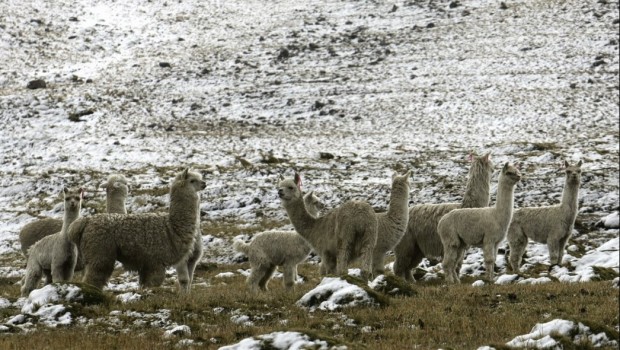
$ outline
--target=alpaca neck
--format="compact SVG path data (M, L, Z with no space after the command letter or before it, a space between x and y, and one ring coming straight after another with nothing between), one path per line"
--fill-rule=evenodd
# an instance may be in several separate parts
M291 223L297 232L303 237L309 240L312 240L311 234L313 227L318 220L311 215L310 215L306 209L303 200L300 198L295 198L286 203L285 208L289 217Z
M68 230L68 228L72 222L76 220L79 217L80 213L80 207L78 206L77 210L73 209L69 209L65 208L65 209L61 231L62 232L64 236Z
M467 183L461 206L464 208L469 208L486 207L489 205L490 197L490 173L484 166L471 172L470 176Z
M175 194L171 192L170 199L169 218L169 222L173 230L174 235L186 237L193 237L198 227L200 215L199 214L199 206L200 198L196 193L186 194Z
M512 215L514 204L514 185L503 182L501 178L500 180L498 188L495 208L499 215L499 217L510 222Z
M408 208L409 196L406 188L396 188L392 187L391 196L386 216L391 219L400 220L408 212Z
M571 182L567 181L563 190L561 206L568 208L570 213L575 213L575 215L577 211L578 197L579 182Z
M107 212L110 213L126 214L127 213L125 205L125 200L124 196L108 196L106 200L106 204Z

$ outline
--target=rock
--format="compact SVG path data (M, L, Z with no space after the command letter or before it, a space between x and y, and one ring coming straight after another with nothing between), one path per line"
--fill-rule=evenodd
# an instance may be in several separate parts
M389 13L392 13L397 11L398 10L398 6L394 4L392 8L390 9Z
M505 10L509 8L508 7L505 2L501 2L500 4L500 8L501 10Z
M450 1L449 8L455 8L459 6L460 6L460 5L459 1L452 1L451 3Z
M27 88L30 89L40 89L45 88L47 87L46 82L42 79L36 79L31 81L27 84Z
M282 47L279 51L277 58L277 60L281 60L280 61L288 59L290 57L290 53L288 49L284 47Z
M164 68L171 68L171 64L168 62L159 62L159 67Z
M328 160L330 159L334 159L335 157L332 153L324 152L319 152L320 159Z

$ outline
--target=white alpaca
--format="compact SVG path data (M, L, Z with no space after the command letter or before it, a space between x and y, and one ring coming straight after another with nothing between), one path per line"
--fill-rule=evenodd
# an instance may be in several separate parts
M63 224L63 220L52 218L45 218L30 223L24 226L20 231L19 236L22 251L26 257L28 249L39 240L46 236L59 232ZM106 205L107 213L115 213L126 214L125 203L128 191L127 181L123 175L119 174L113 174L108 177L107 182L100 186L106 189Z
M255 235L249 244L237 240L232 244L235 250L244 254L247 256L251 266L251 273L246 282L252 291L267 290L267 284L274 272L277 266L282 267L283 271L284 279L283 283L286 288L292 288L297 274L297 265L305 260L310 252L311 248L304 238L294 231L267 231ZM323 206L319 199L312 192L304 195L304 202L308 213L316 218Z
M410 187L409 181L411 174L411 169L403 175L393 174L392 178L391 195L387 212L377 214L378 225L377 236L377 241L373 253L373 274L377 276L384 273L384 259L385 255L389 250L393 249L403 236L407 227L409 216L408 207Z
M62 226L60 232L44 237L32 246L29 250L26 271L21 290L22 296L28 296L31 291L36 288L43 274L46 278L46 284L71 280L77 260L78 255L76 246L67 239L67 230L70 224L78 218L80 214L83 189L63 189L64 201L64 217Z
M580 184L582 162L580 161L574 166L565 161L565 168L566 178L560 205L541 207L526 207L515 210L511 224L508 231L507 238L510 248L510 264L513 271L518 271L529 239L539 243L547 243L551 265L561 265L565 246L567 241L571 235L578 210L578 192Z
M520 172L513 166L506 163L502 169L499 178L496 203L494 207L456 209L443 216L438 225L437 231L441 239L444 249L443 268L448 283L459 283L459 272L457 267L463 259L466 249L470 246L481 246L483 249L487 280L492 282L494 274L494 266L498 245L505 237L512 218L514 202L514 187L521 178Z
M442 258L443 254L443 246L437 231L437 224L443 216L454 209L465 208L488 207L490 195L490 181L494 166L488 153L483 156L470 155L471 162L465 193L461 203L424 204L412 206L409 210L409 221L404 235L394 248L395 258L393 268L394 274L409 281L413 281L411 270L416 267L426 257Z
M294 180L288 179L280 181L278 185L278 194L292 224L297 232L308 241L316 253L320 255L321 261L320 271L322 275L335 273L339 275L346 275L348 264L359 258L362 262L362 276L367 277L372 277L372 257L377 238L377 219L373 209L368 203L359 201L349 201L320 217L316 218L308 213L303 202L302 193L300 187L301 178L296 173Z
M200 197L198 192L207 186L200 175L186 169L175 177L170 190L170 205L168 213L124 214L100 214L78 219L69 228L68 238L77 245L84 259L85 271L83 281L101 289L112 274L116 260L120 261L127 269L138 271L140 287L161 285L165 277L165 267L179 264L194 253L198 230L200 229L200 215L199 211ZM183 291L189 291L189 285L183 285L180 281L191 282L190 276L178 276Z

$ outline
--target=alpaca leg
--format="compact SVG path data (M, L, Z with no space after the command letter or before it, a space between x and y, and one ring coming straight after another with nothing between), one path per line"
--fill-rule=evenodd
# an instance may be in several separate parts
M139 282L140 288L151 287L157 287L162 285L165 278L165 267L156 267L156 268L140 270L139 272Z
M496 256L496 249L497 245L493 243L489 243L485 242L483 246L484 261L486 272L486 278L488 282L493 282L494 274L494 268Z
M188 266L189 284L193 283L193 280L195 269L197 265L202 257L203 253L203 250L202 239L196 241L195 250L194 248L194 253L190 258L188 261Z
M559 265L561 264L560 255L560 244L559 240L555 239L548 239L547 244L548 247L550 264L551 266L555 265Z
M384 268L384 261L385 253L383 252L379 252L375 251L373 252L372 263L372 272L374 276L377 276L385 273Z
M106 284L114 269L115 258L112 259L104 259L97 261L91 261L95 259L93 259L85 266L85 270L83 278L83 282L90 284L99 289L102 289Z
M462 266L465 254L466 254L468 248L465 244L461 244L458 249L457 251L457 255L455 267L453 271L453 275L454 279L460 282L460 273Z
M267 271L268 270L264 267L260 265L255 265L257 266L251 266L251 270L250 275L246 278L246 283L252 292L258 292L259 290L259 282L260 282Z
M292 289L294 286L296 275L296 264L290 264L288 265L284 265L283 268L283 275L284 284L285 288L290 289Z
M275 271L276 267L275 265L269 265L266 269L266 270L262 278L260 279L259 284L259 288L264 291L267 291L267 284L270 279Z
M26 298L30 293L30 292L36 288L43 274L43 271L39 265L34 263L29 263L27 267L26 273L23 282L24 282L21 288L21 295Z
M406 280L411 282L415 281L411 272L413 268L417 267L424 257L424 255L418 245L414 243L411 250L410 254L404 254L402 251L400 254L395 252L396 258L393 266L394 274Z
M189 272L189 261L182 260L180 263L175 266L177 274L177 280L180 293L181 292L189 293L190 288L191 284L190 280L191 278Z
M559 240L558 249L557 261L558 265L561 265L562 264L563 256L565 252L565 247L567 242L569 238L569 235L566 236Z
M349 254L349 242L342 239L338 240L337 248L338 250L336 260L336 274L341 276L346 275L348 271L347 266L348 268Z
M50 269L45 269L44 268L43 273L45 276L45 285L48 285L53 283L53 278L52 273Z
M195 242L192 253L186 260L182 260L180 263L175 266L177 273L177 277L180 291L185 292L189 292L193 281L193 275L197 264L200 260L202 256L203 252L202 239L197 239Z
M320 271L321 275L324 276L330 274L335 274L336 272L336 258L332 255L328 253L324 253L321 257L322 261L321 260Z
M527 237L521 235L513 237L509 240L510 253L509 262L510 262L510 266L513 272L519 272L522 259L526 249L528 241L527 242Z
M360 257L362 264L362 272L361 274L363 279L371 280L373 277L373 263L374 261L373 256L374 244L368 244L362 248L361 252ZM383 255L382 253L381 262L383 259ZM381 270L383 270L382 265L381 266Z
M458 247L450 246L444 246L444 252L443 263L442 263L445 276L447 283L458 283L458 276L455 276L455 268L457 260L459 254L458 251Z

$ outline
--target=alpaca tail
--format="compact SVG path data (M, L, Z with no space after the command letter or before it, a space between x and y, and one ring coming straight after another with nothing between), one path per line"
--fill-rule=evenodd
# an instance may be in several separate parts
M250 244L248 244L240 240L235 240L233 243L233 249L238 252L248 255L250 248Z
M79 218L70 225L68 229L67 236L68 239L79 247L82 237L83 232L88 222L88 218Z

